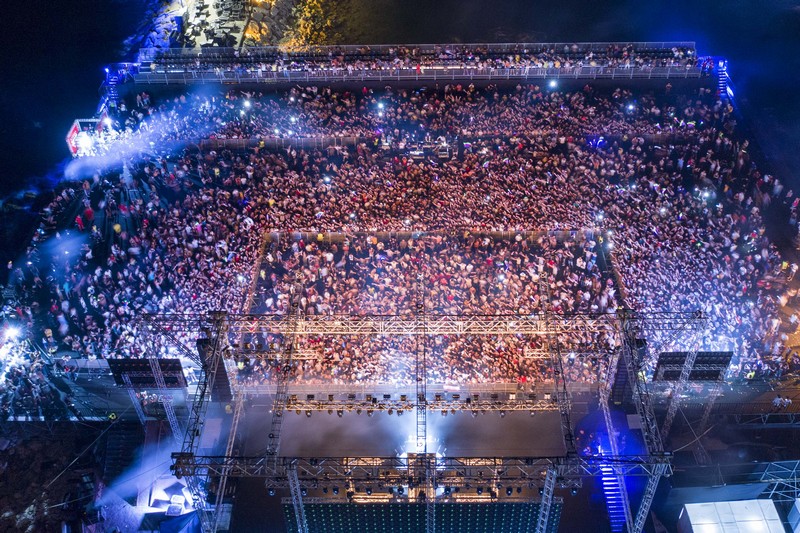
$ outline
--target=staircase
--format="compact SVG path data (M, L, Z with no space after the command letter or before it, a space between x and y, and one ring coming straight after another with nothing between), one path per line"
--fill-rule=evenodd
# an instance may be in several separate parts
M614 378L613 386L610 392L609 398L611 405L621 405L632 398L632 389L629 381L629 377L626 365L622 360L617 366L616 374Z
M618 479L611 468L607 466L601 466L602 475L601 481L605 498L611 533L622 533L625 529L625 522L626 520L623 499L625 497L620 488Z
M116 73L106 75L106 80L103 84L102 88L104 89L105 98L101 100L101 107L105 104L108 110L112 110L116 111L118 107L120 98L119 96L118 85L121 81L119 77Z
M727 70L727 61L723 59L718 61L718 69L717 67L718 77L718 92L723 101L728 100L732 96L732 92L729 93L729 78Z

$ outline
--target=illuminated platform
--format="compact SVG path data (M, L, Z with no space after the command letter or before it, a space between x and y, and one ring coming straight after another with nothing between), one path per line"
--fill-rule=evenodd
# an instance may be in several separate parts
M495 411L473 417L467 410L443 416L437 411L428 414L428 445L431 450L448 457L553 457L565 455L566 451L561 432L559 412L555 411L539 412L533 417L527 412L509 412L502 417ZM378 412L369 418L366 413L344 412L342 418L319 411L310 417L288 411L282 429L280 455L287 457L394 457L408 451L415 451L416 420L413 411L401 416ZM248 434L245 455L264 453L270 421L270 416L264 406L255 406L245 412L239 427Z

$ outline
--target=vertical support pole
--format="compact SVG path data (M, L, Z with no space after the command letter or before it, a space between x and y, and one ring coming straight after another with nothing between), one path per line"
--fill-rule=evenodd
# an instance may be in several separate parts
M227 442L225 456L232 458L238 431L238 426L243 409L244 397L243 393L238 389L235 394L233 416ZM214 509L213 526L213 531L217 531L219 519L219 511L224 499L230 467L227 463L223 468L218 485L218 487Z
M541 295L542 312L545 325L545 339L546 347L550 357L554 375L554 392L560 414L562 433L568 455L575 455L577 452L575 447L574 436L570 419L571 403L565 376L559 338L560 329L553 323L549 308L550 294L549 285L543 273L539 281L539 288Z
M149 363L154 375L158 390L172 433L173 438L179 446L183 441L183 431L177 419L172 402L172 395L167 392L166 386L157 357L152 353L148 358Z
M641 320L634 311L627 309L621 309L619 317L619 322L622 338L622 355L634 393L634 402L641 424L647 452L650 456L663 454L663 444L646 385L639 372L644 363L637 349L637 341L641 334L642 327ZM668 465L663 463L658 463L648 478L645 492L638 508L632 531L638 533L643 530L660 478L667 471Z
M298 533L308 533L308 528L303 505L301 488L298 477L296 463L292 463L289 467L287 472L291 498L298 530Z
M632 531L635 533L640 533L643 531L655 494L659 482L662 476L666 471L667 465L662 463L654 466L654 472L648 478L643 497L638 510Z
M418 460L417 472L420 478L420 491L425 494L426 514L426 533L435 533L435 504L436 494L435 471L435 453L429 455L427 444L427 327L425 312L425 297L423 281L421 274L418 278L416 311L422 326L422 334L418 338L418 342L415 361L416 407L416 446L417 458L422 457L424 462L420 465Z
M699 348L701 337L701 333L704 329L705 320L702 315L698 315L698 323L691 322L687 323L688 327L695 328L690 339L690 349L684 362L678 382L674 386L674 390L668 406L668 410L661 428L661 434L664 439L668 437L673 421L681 402L681 397L689 380L690 374L696 360Z
M284 335L283 352L286 356L276 361L277 369L277 380L276 391L273 403L272 416L265 459L273 465L277 462L280 443L280 433L287 403L289 379L291 374L296 341L296 334L301 313L299 303L302 296L303 286L300 276L296 276L292 290L287 331Z
M139 418L141 424L144 426L146 421L146 417L144 413L143 409L132 384L130 378L127 373L123 373L122 378L132 402L133 406L136 411Z
M557 474L555 468L551 466L546 473L541 499L539 513L535 533L548 533L549 517L553 501Z

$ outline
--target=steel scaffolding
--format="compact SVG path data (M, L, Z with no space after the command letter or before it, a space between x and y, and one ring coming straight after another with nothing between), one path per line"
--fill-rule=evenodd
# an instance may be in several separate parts
M290 467L288 470L288 479L291 498L298 530L298 533L308 533L308 529L302 498L302 489L299 480L296 468Z
M129 376L128 373L123 373L122 378L126 388L131 400L133 406L141 423L144 427L146 421L146 417L143 410L140 400L137 396Z
M608 367L607 376L604 384L600 388L600 404L604 418L612 455L617 457L619 454L618 444L616 438L616 433L611 416L609 405L609 400L610 392L613 387L620 356L619 350L614 350ZM619 489L625 517L627 530L631 532L633 528L633 524L631 506L624 477L617 473L614 477Z
M225 321L231 336L254 333L281 335L293 330L296 336L375 335L399 336L420 335L432 336L445 335L552 335L570 336L603 333L617 335L618 313L577 314L549 313L547 317L541 314L522 315L442 315L424 314L359 316L349 315L305 315L296 319L290 314L225 314ZM683 331L698 319L695 313L673 312L648 312L637 314L637 324L648 338L655 333ZM206 315L198 314L178 314L166 315L147 315L146 322L158 328L158 333L163 334L172 340L179 349L183 346L174 332L197 332ZM197 354L192 354L192 360L197 360ZM192 352L183 347L182 353Z
M356 395L349 394L346 400L330 395L325 399L287 397L288 379L279 384L273 404L273 422L269 436L268 452L264 457L197 456L192 437L202 425L202 407L193 406L183 451L174 455L174 470L191 478L206 476L261 477L268 488L288 488L288 464L294 465L300 486L345 481L377 486L401 482L411 476L420 481L429 507L433 508L436 483L458 486L494 479L508 486L544 486L547 471L556 470L559 486L578 486L585 476L600 476L610 471L619 478L631 475L645 475L649 477L644 496L630 530L637 532L643 528L660 476L671 474L670 454L664 452L648 392L640 374L643 364L635 350L635 341L639 338L653 339L652 347L671 342L685 331L696 327L697 314L659 312L637 314L627 310L616 314L554 314L545 307L545 312L528 316L506 315L483 315L461 316L425 314L423 309L414 314L385 316L306 316L295 309L287 315L241 315L219 313L212 316L217 331L211 361L218 365L225 345L227 356L246 352L236 343L224 343L221 339L242 339L249 334L283 335L286 356L278 376L290 372L296 338L303 335L415 335L421 337L415 367L415 398L356 400ZM283 458L278 456L281 418L287 409L304 411L376 409L417 410L417 450L427 455L427 412L433 405L435 409L484 411L501 410L560 410L567 454L564 458L442 458L413 465L396 458ZM556 389L553 398L466 398L441 396L432 400L427 395L425 340L430 335L468 335L537 335L545 339L556 374ZM581 457L576 454L569 416L569 399L562 367L561 340L576 335L605 335L618 347L634 389L634 400L642 425L648 453L641 456L627 457L616 454ZM208 328L209 319L202 315L150 315L146 322L171 333L168 338L179 343L178 332L196 332L200 324ZM205 372L194 401L202 406L210 389ZM202 497L202 488L195 483L192 488ZM435 512L431 510L434 520L427 521L435 529Z
M548 468L546 473L542 490L539 514L538 515L535 533L546 533L548 529L549 516L553 501L557 475L554 468Z
M673 393L670 399L667 412L661 429L661 433L665 439L668 437L673 421L681 402L681 397L689 380L690 373L694 367L700 345L702 333L706 330L707 320L698 312L696 321L688 322L686 327L691 328L689 332L691 336L688 344L689 348L686 359L682 367L679 379L675 384L673 389Z
M233 454L238 432L238 426L243 411L244 397L242 391L237 391L234 400L233 416L227 442L225 456L231 456ZM224 499L227 486L228 476L228 469L223 469L223 473L219 479L213 516L213 526L212 531L217 531L219 523L219 511Z
M377 487L405 484L416 468L411 457L280 457L275 461L266 461L263 456L198 456L177 452L172 454L174 471L182 475L199 475L220 476L227 468L231 477L263 478L269 488L288 488L288 468L295 468L301 485L324 487L351 481L365 487ZM554 468L558 474L557 485L563 487L580 487L583 478L603 475L604 469L626 476L652 476L657 473L671 474L671 453L613 456L604 454L568 457L441 457L436 459L437 476L439 483L455 487L463 487L493 479L507 486L520 487L543 486L548 469Z
M640 421L647 452L652 456L657 456L664 453L663 444L650 399L650 395L643 378L640 373L644 367L645 363L637 349L637 343L645 334L648 324L643 323L639 314L631 310L623 309L620 314L619 326L621 330L622 344L622 358L627 368L628 378L633 387L634 402ZM669 467L659 463L649 476L644 493L634 520L633 527L629 526L628 530L633 533L638 533L643 530L660 478L667 473Z
M297 277L291 290L290 311L287 317L287 329L283 331L283 351L286 356L277 362L279 369L277 373L277 386L272 405L272 415L266 453L266 458L275 460L279 451L281 430L287 398L289 378L292 368L294 351L296 344L296 334L301 317L301 311L299 303L302 292L301 278ZM237 338L241 336L242 331L235 331Z

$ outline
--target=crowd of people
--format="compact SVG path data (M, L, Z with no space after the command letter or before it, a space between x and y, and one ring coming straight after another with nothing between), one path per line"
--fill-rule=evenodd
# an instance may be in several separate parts
M702 311L710 320L703 348L734 351L731 375L778 374L796 370L797 360L782 357L785 338L777 312L786 299L780 288L790 269L766 236L763 211L780 208L796 218L798 198L776 178L762 173L752 162L748 142L739 137L730 106L707 87L683 93L670 88L642 94L621 89L606 93L587 86L572 93L529 86L480 88L458 84L424 90L342 91L299 87L279 97L254 95L186 96L160 103L143 94L113 118L135 133L141 129L164 130L164 139L187 139L190 135L255 137L293 115L316 135L333 134L343 128L379 132L378 136L349 147L201 151L191 145L167 157L148 151L127 162L123 173L92 177L55 199L48 221L67 209L78 213L81 220L58 228L43 227L23 258L13 265L10 285L18 295L17 318L37 339L52 331L44 341L83 357L140 357L135 318L144 313L182 313L215 310L287 313L296 280L303 284L298 302L305 314L400 314L413 312L420 298L431 313L482 314L538 312L543 302L539 277L547 277L551 312L613 312L625 304L640 310ZM445 336L431 339L430 377L447 382L534 381L547 379L549 362L525 354L540 351L543 339ZM304 338L306 358L298 362L295 379L321 382L396 381L412 360L414 338ZM570 379L591 381L603 374L604 352L615 348L609 339L563 340ZM454 147L451 158L411 157L402 146L414 133L443 138ZM263 382L275 371L268 357L237 362L243 382ZM600 345L593 356L570 356L570 343ZM301 238L268 236L274 232L310 232ZM65 255L58 246L75 241Z
M513 46L471 45L443 45L428 47L398 45L387 47L320 47L296 51L286 51L275 47L245 48L232 59L229 52L208 49L193 53L181 50L146 51L142 57L153 72L184 70L196 73L207 72L246 71L259 77L268 73L329 71L334 72L390 71L411 70L420 73L425 69L462 69L470 71L496 69L560 69L567 72L581 67L646 69L658 67L697 68L710 69L706 59L698 57L693 46L685 43L677 43L673 46L650 46L640 43L610 43L605 46L589 43L564 43L560 44L521 44Z
M566 139L582 139L590 135L598 137L656 135L685 136L688 130L716 123L721 110L713 105L699 105L693 95L679 95L667 106L659 105L651 94L635 95L629 90L619 89L608 98L599 98L591 91L563 92L535 84L518 86L515 92L498 91L494 85L483 91L473 84L446 84L441 91L387 87L384 91L335 91L325 86L294 87L284 95L237 91L182 94L160 102L152 101L146 92L137 94L130 106L123 104L97 141L95 149L99 152L130 147L132 151L144 148L143 144L172 142L195 143L203 139L288 139L357 137L367 144L379 144L388 149L401 150L423 143L446 143L461 139L513 138L537 134Z

